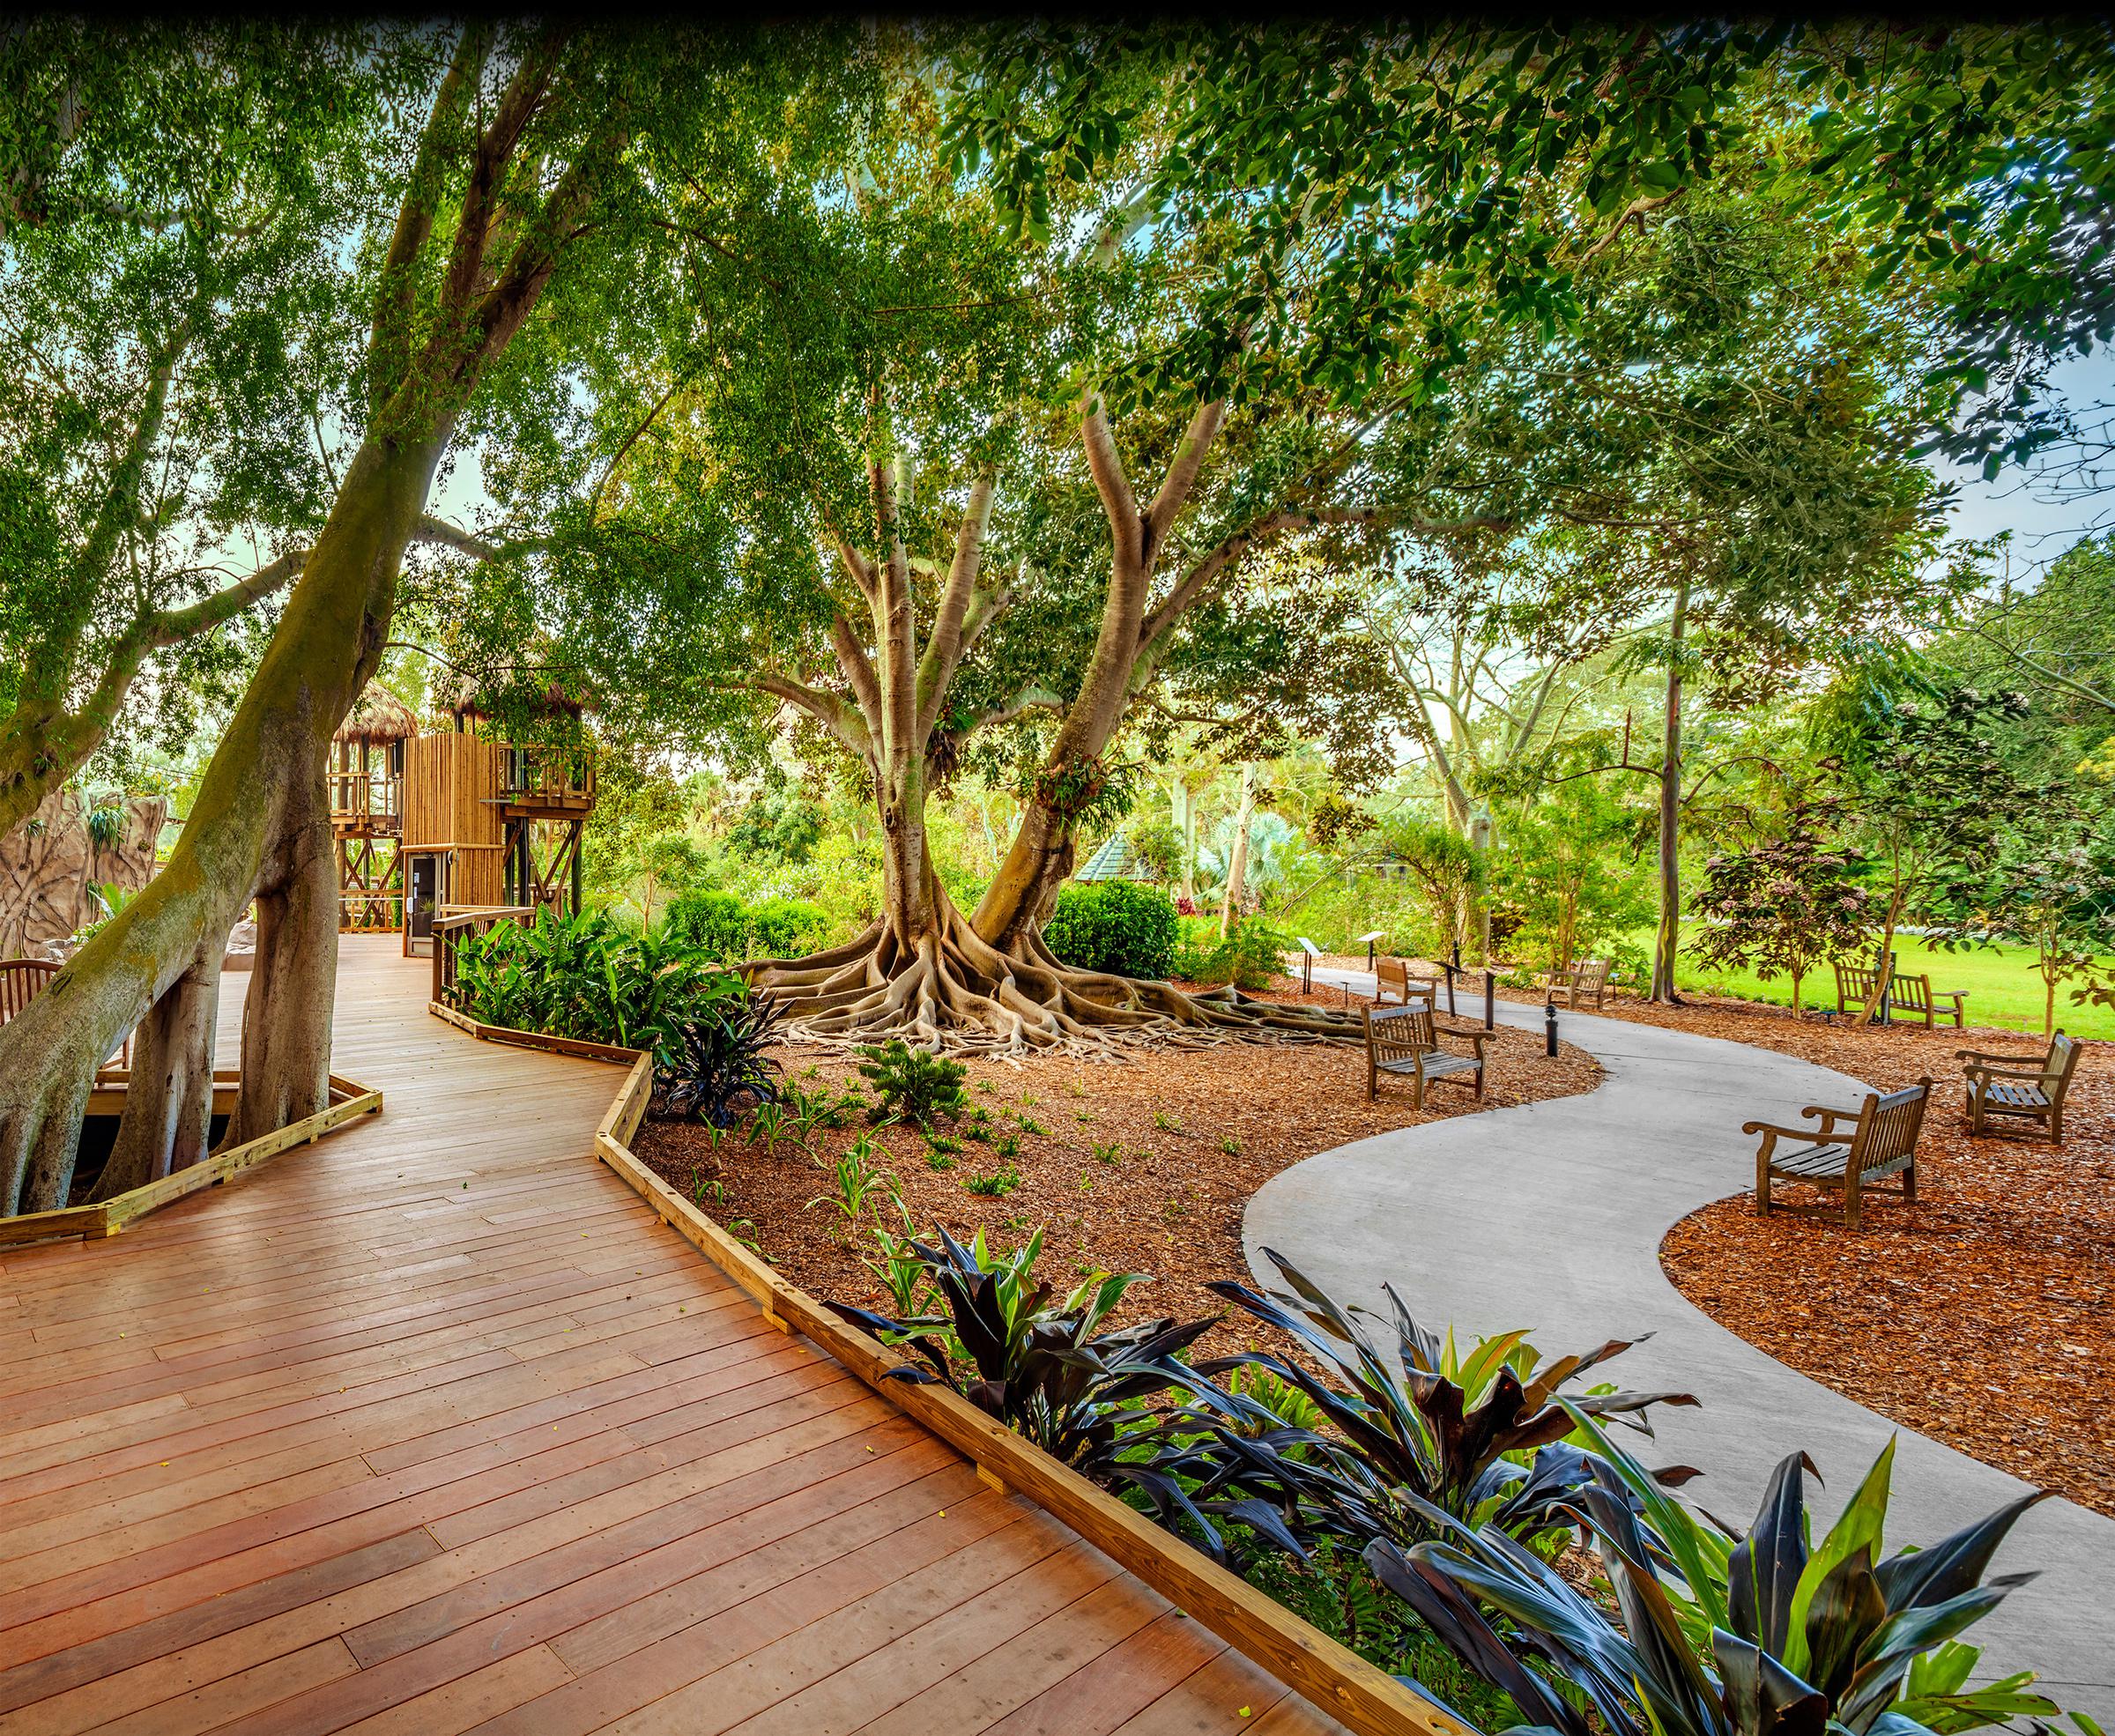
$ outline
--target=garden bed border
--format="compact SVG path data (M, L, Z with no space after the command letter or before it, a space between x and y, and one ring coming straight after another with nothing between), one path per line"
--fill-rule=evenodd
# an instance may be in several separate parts
M0 1220L0 1248L74 1236L93 1241L116 1235L131 1223L193 1193L219 1184L297 1146L311 1143L366 1114L380 1114L384 1103L382 1091L334 1073L328 1076L329 1107L244 1144L213 1154L197 1163L104 1201ZM114 1069L98 1076L93 1095L106 1102L130 1081L129 1073ZM215 1072L214 1110L221 1111L239 1084L238 1074L220 1069Z
M652 1089L652 1057L643 1051L487 1026L435 1002L428 1011L481 1040L528 1046L628 1066L626 1077L593 1136L596 1156L645 1199L663 1220L756 1302L767 1321L783 1333L799 1334L972 1462L981 1480L1000 1494L1025 1495L1276 1679L1362 1736L1476 1736L1472 1727L1361 1657L943 1385L911 1384L891 1375L909 1361L793 1284L634 1156L628 1143L646 1113Z

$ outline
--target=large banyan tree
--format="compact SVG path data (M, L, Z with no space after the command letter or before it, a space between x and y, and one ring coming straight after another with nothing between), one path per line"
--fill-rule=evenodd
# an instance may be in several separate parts
M137 1026L133 1079L110 1175L144 1179L197 1156L207 1139L218 976L228 930L255 899L258 931L231 1139L249 1139L315 1111L326 1102L338 898L323 774L330 735L383 655L406 545L420 532L437 470L499 392L562 397L553 382L590 341L621 334L632 286L666 245L652 189L766 174L752 149L828 56L794 37L768 48L657 33L653 44L563 26L377 27L336 32L203 28L160 44L74 23L9 38L9 80L18 94L13 220L187 226L203 238L298 217L310 234L288 269L352 275L311 292L355 311L351 322L318 321L316 341L335 347L311 370L329 389L311 408L319 443L339 432L330 487L278 623L197 789L183 833L164 870L0 1034L0 1212L64 1204L85 1102L96 1068ZM163 117L219 103L263 113L264 145L244 153L170 148ZM244 75L270 53L279 73L252 91Z
M828 953L756 964L751 976L821 1037L898 1034L964 1046L1100 1048L1121 1032L1342 1030L1326 1016L1072 969L1041 935L1085 819L1106 812L1119 734L1142 714L1221 716L1230 695L1254 742L1284 723L1379 736L1340 582L1381 527L1504 523L1506 479L1463 474L1448 440L1448 393L1470 322L1558 323L1572 315L1571 275L1662 183L1708 171L1715 111L1743 62L1737 44L1714 33L1610 44L1448 26L1437 33L1235 27L1097 38L971 36L936 70L923 41L877 45L872 121L769 204L694 205L660 367L600 406L590 471L554 464L520 483L519 509L551 513L559 528L540 558L484 585L560 627L564 653L701 746L789 709L860 768L884 838L883 909L872 930ZM1023 815L998 872L973 911L956 909L934 875L924 823L928 793L978 756L1014 768Z

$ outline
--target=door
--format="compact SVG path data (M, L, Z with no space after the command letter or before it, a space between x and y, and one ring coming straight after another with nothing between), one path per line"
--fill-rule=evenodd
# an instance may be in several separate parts
M406 952L420 955L429 954L433 942L432 930L438 900L441 857L437 853L421 852L405 857L404 875Z

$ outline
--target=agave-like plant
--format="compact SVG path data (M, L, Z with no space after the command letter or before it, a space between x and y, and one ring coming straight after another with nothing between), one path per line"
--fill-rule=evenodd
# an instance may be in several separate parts
M1103 1480L1130 1480L1117 1457L1155 1424L1142 1401L1191 1379L1177 1356L1215 1323L1215 1316L1180 1324L1169 1317L1103 1332L1104 1321L1142 1275L1095 1272L1061 1298L1033 1272L1043 1245L1041 1229L1012 1253L992 1254L980 1230L968 1248L936 1228L935 1243L908 1243L947 1312L894 1319L848 1304L831 1303L836 1313L888 1341L913 1348L928 1366L901 1365L892 1376L916 1382L943 1382L1065 1463Z
M1642 1465L1614 1446L1582 1411L1574 1413L1597 1447L1571 1509L1597 1547L1621 1613L1618 1621L1495 1525L1472 1528L1432 1510L1443 1535L1403 1548L1385 1539L1368 1546L1367 1563L1473 1670L1511 1696L1531 1723L1564 1736L1595 1736L1596 1725L1525 1660L1531 1656L1584 1693L1603 1731L1623 1736L1909 1736L1966 1731L2017 1716L2050 1717L2058 1710L2020 1675L1979 1689L1965 1685L1978 1654L1957 1637L2031 1575L1985 1576L1997 1547L2041 1494L2029 1495L1928 1547L1881 1556L1894 1445L1890 1443L1820 1545L1810 1547L1800 1453L1777 1465L1749 1534L1738 1539L1659 1490Z
M1463 1521L1492 1517L1525 1530L1547 1527L1557 1495L1584 1475L1584 1455L1576 1450L1540 1455L1531 1470L1518 1458L1561 1442L1577 1431L1573 1413L1555 1402L1558 1391L1639 1340L1610 1340L1591 1352L1543 1361L1519 1331L1480 1341L1469 1352L1419 1325L1392 1287L1384 1286L1398 1344L1400 1374L1352 1317L1367 1310L1344 1309L1280 1253L1264 1250L1289 1287L1264 1295L1234 1281L1213 1282L1206 1287L1290 1336L1336 1377L1325 1381L1298 1361L1258 1351L1200 1365L1201 1376L1258 1368L1306 1397L1317 1424L1283 1436L1223 1388L1199 1392L1185 1420L1214 1440L1222 1457L1206 1482L1213 1497L1227 1490L1275 1502L1288 1529L1336 1535L1361 1545L1377 1537L1407 1542L1430 1534L1430 1510ZM1650 1434L1645 1412L1653 1404L1694 1405L1687 1392L1607 1390L1576 1395L1577 1406L1592 1415L1620 1418ZM1696 1473L1678 1465L1654 1474L1672 1484ZM1290 1464L1278 1463L1291 1446L1301 1449Z

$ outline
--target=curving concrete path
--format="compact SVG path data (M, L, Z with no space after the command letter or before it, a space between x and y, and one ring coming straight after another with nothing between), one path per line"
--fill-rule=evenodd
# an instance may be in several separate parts
M1628 1386L1690 1389L1703 1406L1660 1414L1648 1462L1696 1464L1709 1473L1688 1491L1729 1523L1746 1524L1770 1470L1785 1452L1804 1447L1829 1481L1818 1501L1833 1515L1891 1433L1898 1436L1889 1546L1927 1542L2026 1491L2022 1482L1878 1415L1777 1362L1696 1309L1666 1280L1656 1252L1666 1230L1693 1209L1752 1184L1754 1141L1739 1131L1749 1118L1793 1122L1806 1103L1855 1104L1867 1087L1840 1074L1773 1051L1638 1023L1560 1012L1561 1035L1594 1056L1607 1072L1600 1088L1585 1094L1398 1130L1312 1157L1276 1176L1250 1200L1243 1222L1246 1258L1258 1277L1273 1280L1259 1250L1278 1249L1340 1298L1379 1306L1378 1285L1391 1280L1420 1317L1473 1336L1526 1325L1546 1354L1651 1332L1612 1372ZM2061 1498L2031 1510L1999 1556L1999 1570L2042 1570L1974 1630L1993 1673L2032 1666L2059 1705L2115 1717L2115 1522ZM1541 1008L1499 1002L1501 1022L1540 1028ZM1371 993L1369 975L1316 971Z

